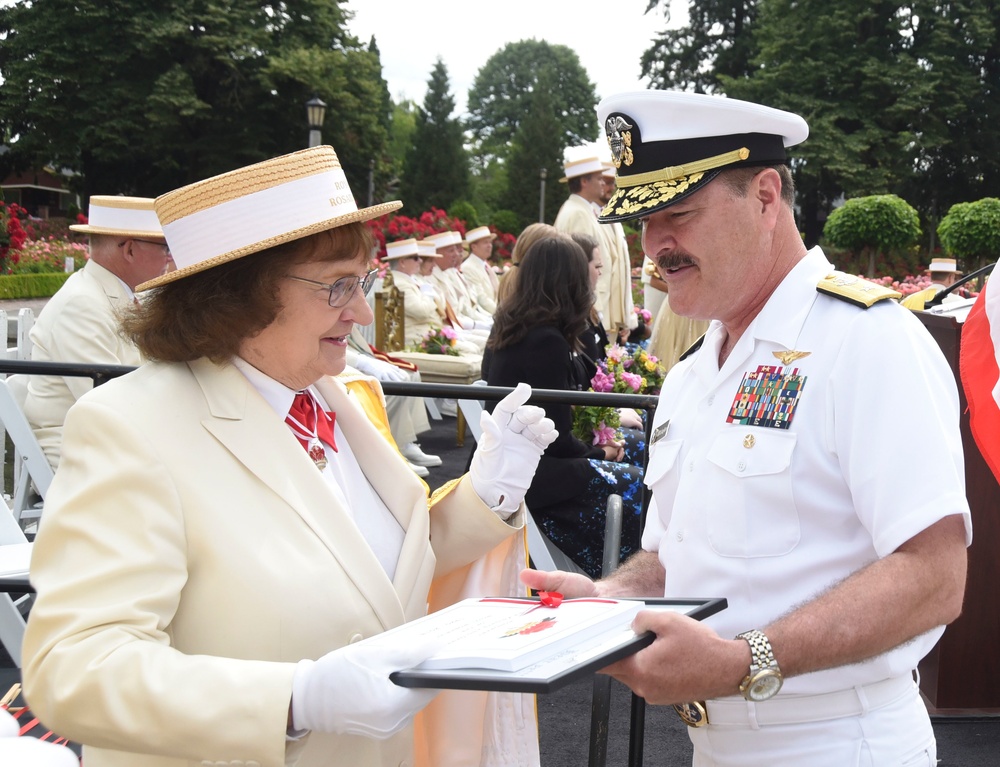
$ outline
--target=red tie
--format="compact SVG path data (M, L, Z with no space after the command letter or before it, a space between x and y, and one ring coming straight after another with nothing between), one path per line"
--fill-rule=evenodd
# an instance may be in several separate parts
M337 452L333 428L335 421L335 413L322 410L309 390L305 390L296 394L285 423L290 427L302 446L321 469L326 466L325 452L317 440L324 442ZM322 417L317 419L317 412L322 413Z

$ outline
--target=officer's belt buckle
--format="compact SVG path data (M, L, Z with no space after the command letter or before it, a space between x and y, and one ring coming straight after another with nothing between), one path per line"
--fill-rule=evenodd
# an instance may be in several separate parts
M706 706L704 701L693 701L688 703L674 704L673 707L683 722L690 727L698 728L709 724Z

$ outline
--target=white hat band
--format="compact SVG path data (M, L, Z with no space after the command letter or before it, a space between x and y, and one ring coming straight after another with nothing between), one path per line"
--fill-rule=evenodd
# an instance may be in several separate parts
M358 208L342 169L336 168L281 184L203 209L163 226L177 268L182 269L295 230L355 212Z
M128 231L141 231L148 232L151 236L162 237L160 223L151 205L148 209L140 209L125 207L112 207L90 204L88 222L91 227Z

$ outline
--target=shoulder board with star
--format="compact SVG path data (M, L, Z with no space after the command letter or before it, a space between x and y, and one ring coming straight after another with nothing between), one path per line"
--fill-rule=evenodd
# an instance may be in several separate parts
M841 272L832 272L822 279L817 286L818 292L846 301L864 309L869 308L879 301L890 299L897 299L901 297L901 293L886 287L859 277Z
M704 334L681 354L678 361L682 361L699 350L703 343L705 336Z

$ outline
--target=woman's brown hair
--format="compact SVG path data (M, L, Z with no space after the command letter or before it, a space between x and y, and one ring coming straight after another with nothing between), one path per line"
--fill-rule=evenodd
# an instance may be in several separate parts
M518 267L529 247L541 238L554 236L559 232L553 226L543 223L534 223L527 226L518 237L511 253L511 260L512 268L501 278L498 289L497 304L502 303L514 290L516 286Z
M517 290L496 309L494 324L488 344L491 348L501 349L519 342L530 329L543 325L556 326L574 351L580 348L580 336L587 326L587 318L594 300L590 284L588 263L582 248L567 235L557 234L537 241L529 248L520 264Z
M216 362L224 362L236 356L244 340L255 335L273 322L282 308L279 299L279 282L294 265L308 262L349 260L371 252L375 241L364 223L353 223L311 235L218 265L151 290L139 306L128 312L123 319L123 332L149 360L184 362L206 357Z

